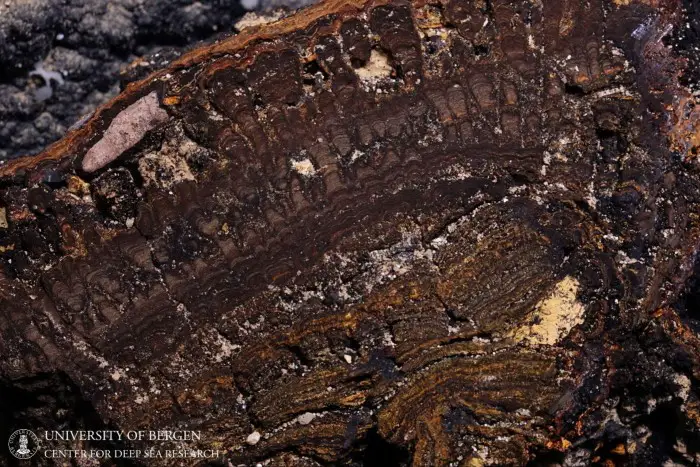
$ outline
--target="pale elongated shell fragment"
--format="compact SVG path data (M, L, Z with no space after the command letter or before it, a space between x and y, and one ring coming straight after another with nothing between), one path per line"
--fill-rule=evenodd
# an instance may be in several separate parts
M138 143L148 131L153 129L168 120L168 113L159 106L157 93L153 91L129 106L117 115L112 121L100 140L88 150L82 161L82 169L86 172L92 172L101 168L113 161L126 151Z

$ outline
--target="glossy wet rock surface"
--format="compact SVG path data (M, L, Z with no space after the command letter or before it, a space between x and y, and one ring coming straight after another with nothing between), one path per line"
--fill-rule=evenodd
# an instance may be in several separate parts
M0 374L5 388L25 396L27 403L2 409L9 427L30 421L37 430L57 423L49 414L60 408L74 426L99 425L128 430L158 428L201 430L203 439L190 447L223 449L231 464L306 465L553 465L697 463L699 342L696 328L694 263L698 240L697 109L683 82L685 62L664 44L672 27L685 19L675 2L448 1L440 2L329 2L182 56L165 69L129 87L76 130L36 157L20 159L1 166ZM49 378L71 396L36 399Z

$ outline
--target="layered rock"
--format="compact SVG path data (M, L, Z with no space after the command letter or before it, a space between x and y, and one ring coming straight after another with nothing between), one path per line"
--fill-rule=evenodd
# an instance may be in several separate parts
M681 14L675 3L520 1L468 2L334 1L315 6L279 22L247 29L236 37L196 50L128 89L46 152L0 166L6 225L0 229L0 356L0 374L9 385L44 372L65 375L107 424L124 429L200 429L203 439L190 447L223 449L232 464L268 461L273 465L379 462L383 450L393 462L420 465L526 464L529 460L602 461L694 457L692 448L673 450L637 405L660 393L676 406L685 428L679 439L697 438L696 356L659 371L645 347L654 338L667 343L666 356L680 349L697 356L697 338L673 308L692 272L698 234L694 98L678 83L684 66L661 41ZM640 376L650 385L635 393Z

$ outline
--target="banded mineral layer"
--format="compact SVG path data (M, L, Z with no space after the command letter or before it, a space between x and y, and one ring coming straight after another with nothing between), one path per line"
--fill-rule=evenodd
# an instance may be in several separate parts
M187 448L226 452L222 464L311 465L549 465L698 463L700 339L687 288L693 283L698 236L698 112L693 95L682 85L685 63L665 42L684 18L676 0L328 0L280 21L249 28L236 36L193 51L126 90L45 152L0 165L0 379L3 391L22 402L2 405L6 426L55 431L61 423L95 430L197 430L202 436Z

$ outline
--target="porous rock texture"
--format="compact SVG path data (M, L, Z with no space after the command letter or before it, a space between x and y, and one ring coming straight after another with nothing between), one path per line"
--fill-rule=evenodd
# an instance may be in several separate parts
M618 465L698 464L700 416L696 252L699 240L698 109L683 82L685 62L663 42L685 17L675 0L491 0L328 0L281 21L244 30L240 35L193 51L126 90L44 153L0 165L0 386L22 403L0 405L4 428L107 427L122 429L200 429L203 438L189 447L222 449L222 465ZM145 136L116 157L91 158L105 135L127 128ZM135 114L168 114L155 122Z

